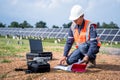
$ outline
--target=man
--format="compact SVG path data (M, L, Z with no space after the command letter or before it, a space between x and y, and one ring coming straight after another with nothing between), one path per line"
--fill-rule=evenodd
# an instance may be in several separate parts
M79 61L81 61L83 63L89 63L87 62L92 63L88 66L91 67L89 66L94 67L96 66L95 58L96 60L96 54L99 52L100 44L97 37L96 28L95 30L96 26L96 25L92 23L88 20L85 20L84 17L84 11L81 6L77 5L73 6L71 10L69 19L73 21L69 31L68 36L64 50L64 54L62 60L61 58L60 64L63 65L65 61L66 61L68 65L70 65ZM74 42L76 43L76 49L69 55L68 55L71 48Z

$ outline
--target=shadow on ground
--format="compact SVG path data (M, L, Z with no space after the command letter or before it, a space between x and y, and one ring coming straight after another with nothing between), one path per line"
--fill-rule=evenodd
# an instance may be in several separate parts
M120 65L116 65L108 64L97 64L97 67L96 68L104 70L116 71L120 71Z

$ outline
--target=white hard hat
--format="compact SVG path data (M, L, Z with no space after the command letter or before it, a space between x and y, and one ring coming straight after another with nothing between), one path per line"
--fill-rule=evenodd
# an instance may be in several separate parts
M80 16L84 14L84 11L80 5L74 5L71 10L69 18L69 20L75 20L79 18Z

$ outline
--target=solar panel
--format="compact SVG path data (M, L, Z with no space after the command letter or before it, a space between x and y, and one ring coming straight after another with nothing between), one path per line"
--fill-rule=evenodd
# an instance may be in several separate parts
M120 35L120 31L119 29L118 35Z
M60 31L64 33L65 33L69 31L69 29L65 28L64 28Z
M66 33L64 37L65 38L67 38L68 37L68 33Z
M68 35L69 28L23 28L25 29L19 28L0 28L0 35L5 36L7 35L12 36L17 36L30 37L30 36L42 38L66 38ZM97 29L98 36L100 37L101 41L116 41L120 42L120 29Z
M109 33L111 34L115 34L120 30L113 30Z
M116 36L113 41L115 41L120 42L120 36Z
M0 31L0 35L2 36L6 36L7 35L6 32L2 31Z
M56 39L57 38L64 38L66 34L61 34L57 35Z
M103 34L109 34L111 31L112 30L105 30Z
M52 33L47 37L50 38L56 38L54 37L58 34L56 33Z
M106 41L104 40L108 37L105 35L101 35L100 38L101 41Z
M48 28L42 28L38 29L38 31L42 33L47 32Z
M35 37L36 32L35 34L33 31L30 35L34 37Z
M46 32L52 32L53 29L47 29Z
M25 37L29 37L30 36L29 32L23 32L22 36Z
M112 41L114 37L115 36L107 36L106 41Z
M40 37L42 33L40 32L39 32L35 34L37 35L35 36Z
M53 28L53 32L60 32L62 28Z
M48 38L46 37L50 34L48 33L44 33L40 35L44 38Z
M97 30L97 33L100 34L104 31L102 30Z

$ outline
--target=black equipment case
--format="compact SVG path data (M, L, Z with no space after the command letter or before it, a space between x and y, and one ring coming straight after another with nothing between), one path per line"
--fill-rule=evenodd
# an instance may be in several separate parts
M38 73L49 72L50 70L50 64L49 63L43 64L39 63L35 61L29 61L28 63L27 61L28 69L26 72L27 73Z
M26 73L32 73L45 72L49 72L50 70L50 64L46 62L49 60L52 60L52 52L43 52L43 49L41 40L37 40L31 39L29 40L30 48L30 52L26 54L27 61L28 71L27 69ZM37 58L36 60L34 59Z
M34 57L48 57L49 60L52 60L52 52L43 52L39 53L27 53L26 56L27 60L33 60Z

